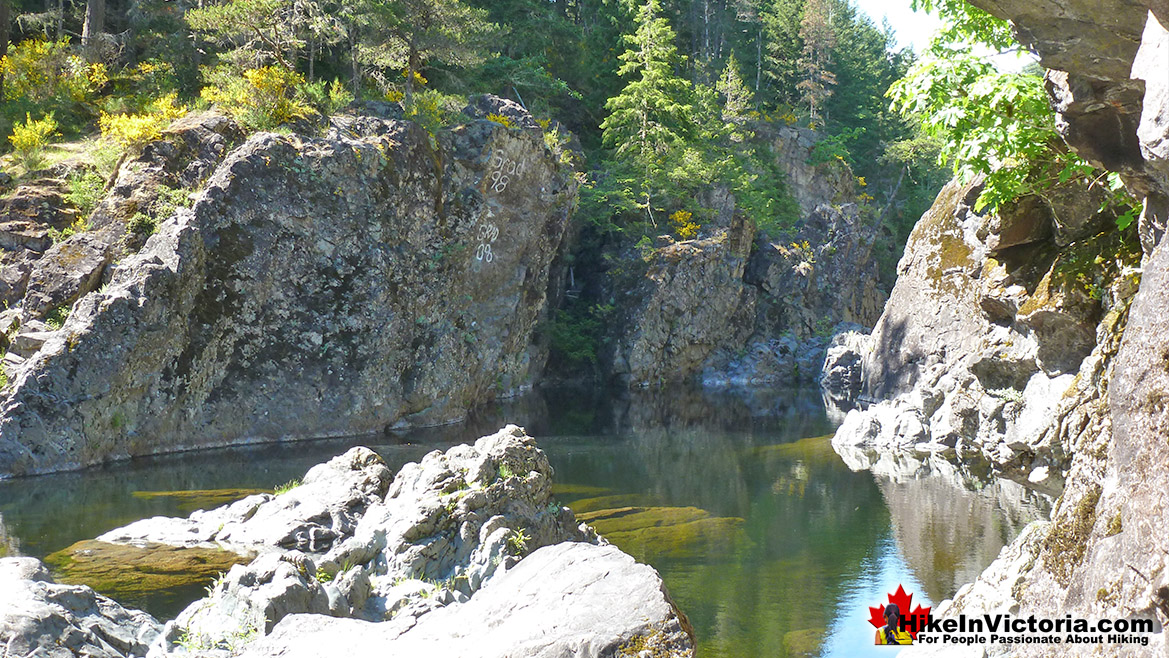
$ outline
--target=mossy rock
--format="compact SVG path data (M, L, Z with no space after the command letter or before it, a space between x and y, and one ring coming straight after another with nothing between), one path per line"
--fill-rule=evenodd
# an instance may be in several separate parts
M578 499L567 505L578 515L621 508L634 507L647 507L652 506L658 502L657 497L647 494L621 494Z
M175 501L178 510L189 513L199 509L210 509L231 503L256 494L272 493L272 490L258 489L211 489L207 490L146 491L136 491L132 493L132 497L144 499L171 499Z
M833 449L831 444L832 434L823 436L806 438L793 442L759 447L754 449L756 455L765 459L777 459L789 461L803 461L809 463L835 465L839 463L839 457Z
M84 540L44 558L59 583L87 585L125 605L144 609L153 614L164 616L177 614L187 603L201 597L201 589L236 564L246 564L251 559L229 551L212 548L185 548L159 544L148 544L140 547L89 540Z
M810 658L819 655L822 641L826 631L823 627L786 632L783 638L783 644L786 656L793 658Z
M735 517L712 517L709 512L693 507L624 507L579 514L578 519L586 522L617 547L639 559L649 561L660 558L687 559L731 554L747 543L743 519Z
M553 495L566 496L580 495L595 496L610 493L612 489L590 485L570 484L555 484L551 487Z

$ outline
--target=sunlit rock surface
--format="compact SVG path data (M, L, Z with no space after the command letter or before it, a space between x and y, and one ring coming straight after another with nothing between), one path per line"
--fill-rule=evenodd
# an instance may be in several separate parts
M409 463L393 478L379 457L366 448L355 448L308 471L300 485L278 495L256 495L214 510L194 512L188 519L147 519L107 533L101 539L126 544L159 541L185 546L219 545L260 554L248 564L234 566L165 628L150 655L187 655L191 651L240 650L268 634L248 655L315 650L339 637L367 643L377 639L403 648L439 641L456 653L486 642L508 655L543 655L532 642L539 637L554 646L588 655L609 655L625 646L661 647L685 656L693 652L692 630L670 601L656 572L603 542L552 499L551 468L544 454L519 427L510 426L473 444L430 453L418 463ZM626 592L620 605L613 604L614 589ZM352 636L355 628L362 628L363 638Z
M121 260L103 287L78 300L63 328L48 334L14 372L0 406L0 477L71 469L112 459L260 440L315 438L378 431L396 425L445 423L462 418L470 406L531 385L544 359L530 339L544 308L551 263L559 249L576 196L575 173L545 143L540 127L510 129L485 119L438 131L434 139L414 123L361 115L335 116L326 136L259 133L225 156L191 206L166 219L141 252ZM499 111L523 112L496 98Z
M144 656L150 642L158 636L161 626L152 616L140 611L127 609L87 587L54 583L44 566L32 558L0 558L0 646L6 656L42 656L46 658L73 658L78 655L96 658L124 658L131 655Z

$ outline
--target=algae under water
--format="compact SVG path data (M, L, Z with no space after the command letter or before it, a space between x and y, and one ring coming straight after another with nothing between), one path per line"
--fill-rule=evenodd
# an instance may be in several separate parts
M694 626L702 658L888 655L873 645L867 607L880 604L900 583L923 605L940 602L976 576L1028 522L1044 513L1044 502L998 483L965 480L952 471L930 475L928 465L909 465L904 472L851 470L829 445L833 426L815 389L715 393L697 388L652 392L540 392L487 409L462 426L409 431L394 435L248 447L145 459L77 473L0 482L0 553L48 557L60 580L82 580L167 620L203 594L215 556L200 556L184 580L182 562L147 588L127 587L107 563L88 576L62 550L129 522L155 515L186 516L194 506L217 505L300 477L311 467L359 443L375 449L395 469L428 453L493 432L508 421L523 425L547 453L556 471L554 494L626 552L658 569L675 601ZM144 579L132 559L127 561L125 580Z

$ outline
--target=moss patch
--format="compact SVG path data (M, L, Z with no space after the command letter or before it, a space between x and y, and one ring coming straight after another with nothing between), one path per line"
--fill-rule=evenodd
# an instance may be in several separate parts
M583 498L567 504L578 515L604 511L611 511L619 508L642 507L649 507L655 505L657 501L655 496L644 494L620 494L587 498Z
M620 549L643 561L665 558L683 559L731 554L749 542L743 528L745 520L735 517L712 517L709 512L693 507L625 507L580 514L577 518L588 523Z
M821 644L827 629L821 628L792 631L784 634L783 641L785 655L791 658L810 658L819 655Z
M210 509L234 502L252 495L258 494L271 493L271 490L255 489L213 489L209 490L150 491L136 491L132 493L132 497L144 499L158 499L162 498L171 499L175 501L179 510L189 513L198 509Z
M612 491L612 489L588 485L570 484L554 484L551 492L555 495L584 495L595 496L608 493Z
M199 591L219 574L234 565L247 563L251 559L225 550L205 548L186 548L157 544L140 547L85 540L46 557L45 561L51 568L55 579L61 583L87 585L125 605L146 609L153 614L177 613L187 603L199 597Z
M840 460L831 445L832 434L823 436L806 438L798 441L776 445L765 446L754 449L755 454L765 459L776 458L783 460L796 460L816 464L835 464Z
M1105 536L1110 537L1114 536L1122 532L1122 521L1121 514L1118 512L1109 522Z
M1081 564L1086 551L1089 536L1097 518L1096 508L1101 492L1100 487L1095 487L1082 497L1073 510L1056 521L1051 532L1046 539L1044 548L1047 555L1046 566L1062 586L1068 586L1075 569Z
M690 652L672 646L660 630L657 630L643 634L635 635L623 644L618 651L617 656L621 658L671 658L677 656L691 656Z

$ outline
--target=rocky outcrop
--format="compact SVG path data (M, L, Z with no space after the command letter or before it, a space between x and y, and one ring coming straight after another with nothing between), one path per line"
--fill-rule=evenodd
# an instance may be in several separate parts
M694 656L693 645L685 618L678 615L653 568L638 563L614 547L577 543L564 543L541 548L492 581L467 602L443 606L417 619L396 617L393 621L378 623L293 614L277 625L270 636L249 646L241 655L252 658L283 656L308 658L328 654L362 655L373 652L394 655L430 654L451 656L524 657L578 656L587 657L648 655L665 656Z
M131 655L144 656L151 642L158 636L162 626L147 613L126 609L88 587L55 584L42 564L32 558L1 558L0 563L0 642L6 656L43 656L47 658L71 658L78 656L97 658L124 658Z
M1111 363L1139 276L1140 249L1132 235L1113 229L1059 249L1053 230L1026 242L994 240L1022 220L1016 214L1031 211L1025 202L1003 211L1009 217L978 215L970 206L981 191L978 183L962 186L952 183L944 189L931 209L915 227L900 265L898 283L863 352L864 394L872 404L868 409L851 411L833 439L836 446L941 454L960 459L977 459L1050 493L1059 493L1077 445L1107 427L1106 392ZM989 241L1012 246L994 251L987 245Z
M663 244L644 253L648 264L645 276L629 283L630 290L624 292L613 344L604 357L610 375L631 386L646 386L695 379L710 387L774 385L817 380L833 327L842 322L871 326L879 316L885 295L878 287L873 231L862 223L860 207L856 203L834 204L824 200L810 210L791 240L780 243L770 241L749 222L734 212L731 198L729 227L716 229L711 237L677 242L662 237ZM806 163L806 152L794 169L820 171ZM844 194L836 184L822 193L835 197Z
M1021 40L1037 50L1048 69L1048 88L1056 102L1060 132L1080 154L1122 175L1128 188L1145 202L1138 230L1144 268L1119 270L1122 276L1098 290L1104 301L1093 349L1064 393L1042 412L1025 413L1033 396L1025 389L1017 428L1045 433L1057 425L1064 450L1065 485L1048 522L1036 523L1020 535L976 581L936 608L935 615L1006 612L1019 617L1125 618L1151 620L1153 632L1144 636L1148 644L1088 644L1057 647L995 645L974 649L970 655L1103 655L1136 656L1169 655L1165 629L1169 621L1169 547L1163 533L1169 516L1166 435L1169 430L1164 400L1169 381L1166 309L1169 305L1169 254L1162 239L1169 196L1169 130L1166 123L1169 39L1169 10L1163 2L1017 2L1013 0L972 0L975 4L1011 21ZM1052 275L1026 291L1042 308L1023 300L1019 290L982 299L981 306L1001 323L1014 316L1058 349L1036 356L1035 368L1044 372L1067 369L1067 354L1083 353L1086 304ZM1074 276L1102 284L1097 268L1087 268ZM928 647L912 647L904 655L943 654ZM1107 267L1115 250L1104 250L1094 264Z
M1165 60L1169 46L1169 8L1160 0L1120 0L1088 1L974 0L970 3L1011 22L1019 41L1039 54L1041 64L1048 69L1047 86L1057 113L1057 128L1070 146L1095 164L1123 174L1128 189L1145 202L1139 228L1146 253L1150 253L1164 231L1169 210L1169 122L1169 83L1165 75Z
M661 648L673 655L692 655L693 639L686 620L672 605L656 572L603 543L589 527L577 524L571 511L553 502L549 461L521 429L511 425L497 433L404 466L392 481L382 460L366 448L356 448L310 470L300 485L280 495L256 496L184 519L149 518L103 535L99 540L122 543L161 542L184 546L216 545L260 555L248 565L236 565L167 626L150 655L186 654L191 651L238 651L265 635L270 637L247 648L247 655L308 655L326 645L332 653L353 640L355 650L376 641L404 650L423 645L448 646L454 656L471 646L489 646L505 655L548 655L552 649L611 656L623 647Z
M189 209L176 209L140 252L119 262L103 287L79 299L65 324L14 372L0 410L0 476L68 469L129 456L263 440L327 437L382 430L393 425L446 423L462 418L470 406L530 385L543 360L539 350L529 349L534 327L543 310L550 264L559 247L575 198L576 178L545 145L537 127L521 131L482 119L430 136L416 124L367 116L335 117L326 138L259 133L225 157ZM196 180L213 166L198 147L186 167L168 164L181 181ZM225 141L204 140L211 158L229 139L208 127Z

